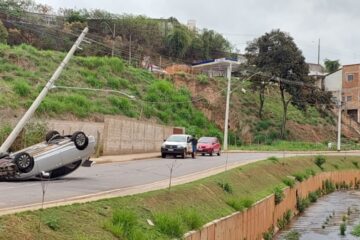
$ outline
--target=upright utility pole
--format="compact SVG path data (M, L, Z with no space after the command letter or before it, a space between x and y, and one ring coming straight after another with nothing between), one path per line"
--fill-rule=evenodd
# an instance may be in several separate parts
M338 126L336 127L338 127L337 136L337 151L340 151L341 149L341 126L342 104L342 94L340 89L339 94L339 98L337 102L338 108L339 108L338 115L338 124L337 122Z
M67 64L80 44L83 40L85 36L89 29L86 27L76 41L64 59L54 73L51 78L38 96L27 111L23 116L15 127L0 148L0 156L5 155L8 150L11 146L26 124L46 96L48 92L54 84L55 81L57 80L64 68Z
M112 57L114 57L114 53L115 43L116 31L115 33L116 29L116 25L114 21L113 28L112 34L113 32L112 41Z
M130 39L129 48L129 66L131 63L132 54L131 50L132 46L131 47L132 43L132 36L130 33L130 37L129 41Z
M230 97L231 91L231 79L232 65L231 62L227 68L227 73L228 83L227 90L226 107L225 117L224 132L224 150L227 151L228 149L228 130L229 112Z
M318 64L320 64L320 39L319 37L318 44Z

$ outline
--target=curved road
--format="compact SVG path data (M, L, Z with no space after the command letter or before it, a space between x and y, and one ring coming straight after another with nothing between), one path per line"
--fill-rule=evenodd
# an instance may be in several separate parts
M163 188L168 185L169 179L170 166L175 162L173 158L162 159L160 158L124 162L93 165L91 168L81 168L64 178L59 180L41 182L36 180L23 182L0 182L0 215L23 210L34 209L41 207L42 195L42 188L46 187L45 202L45 206L49 207L73 202L81 202L115 196L120 196ZM265 159L270 156L275 156L279 157L288 156L293 156L296 154L270 153L225 153L221 156L199 156L195 159L177 159L173 173L173 183L178 184L191 181L200 178L213 174L224 171L227 162L228 168L235 167L246 163Z

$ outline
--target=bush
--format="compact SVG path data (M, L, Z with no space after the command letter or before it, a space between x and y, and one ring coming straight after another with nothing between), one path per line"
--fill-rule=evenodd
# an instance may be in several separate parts
M274 192L275 201L275 205L279 204L282 200L283 200L284 196L283 190L279 187L276 187L273 192Z
M275 163L278 163L279 161L279 159L277 157L273 156L269 157L266 159L269 160Z
M13 88L14 92L23 97L24 97L29 95L31 91L31 88L29 84L24 80L18 80L14 83Z
M295 184L295 180L291 178L285 178L284 180L283 178L283 183L291 188L293 188Z
M241 211L252 206L253 202L252 200L248 199L243 199L235 198L235 197L227 200L226 203L231 207L237 211Z
M326 161L326 160L325 156L319 155L317 157L316 155L314 162L319 168L323 170L322 164L323 165Z
M316 202L319 196L317 192L310 192L308 196L310 202L312 203Z
M182 224L182 220L180 216L178 215L171 215L167 213L156 213L154 217L156 227L160 232L169 236L173 238L174 237L178 238L182 237L184 232L185 232L184 226Z
M356 226L355 226L352 231L351 234L355 236L360 237L360 224Z
M49 217L46 217L44 221L45 221L45 223L48 227L54 231L56 231L60 229L59 219L57 217L51 216L47 216Z
M263 235L263 239L266 240L272 240L274 235L274 226L271 227L267 230L269 231L264 232Z
M201 216L196 210L192 209L188 209L186 210L182 210L181 213L180 213L184 223L188 226L188 228L192 230L197 229L198 229L203 225L203 221Z
M307 198L303 199L299 197L297 199L297 206L296 204L297 210L301 213L305 211L305 210L310 204L309 200Z
M218 182L218 185L226 192L231 194L232 192L233 194L233 189L231 185L229 183L225 182Z
M295 173L294 176L297 181L301 182L307 179L308 177L309 176L305 173Z
M0 43L6 44L7 42L8 37L8 33L6 27L4 26L2 21L0 19Z
M340 224L340 235L345 236L346 234L346 227L347 229L346 222L345 224L344 222Z
M117 210L113 213L111 221L105 223L105 224L104 228L110 232L115 236L121 239L138 240L144 239L144 235L141 230L139 226L138 219L137 215L131 210L125 209L120 209L122 210Z
M283 215L282 218L277 220L277 225L280 230L284 229L290 222L291 220L292 214L291 210L287 210Z
M356 161L352 161L352 164L357 168L359 168L358 162Z
M298 232L293 230L294 231L290 231L285 237L285 240L299 240L301 236L302 235Z
M204 74L200 74L196 76L196 80L201 84L208 84L209 82L209 77L206 75Z

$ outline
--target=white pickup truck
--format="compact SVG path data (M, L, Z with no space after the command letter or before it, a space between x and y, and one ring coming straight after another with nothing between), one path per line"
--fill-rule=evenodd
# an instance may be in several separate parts
M192 137L191 135L181 134L175 134L170 136L164 141L164 142L161 147L161 154L162 158L166 158L167 155L171 155L175 157L179 155L183 158L184 158L188 155L192 155L192 147L191 142L189 142Z

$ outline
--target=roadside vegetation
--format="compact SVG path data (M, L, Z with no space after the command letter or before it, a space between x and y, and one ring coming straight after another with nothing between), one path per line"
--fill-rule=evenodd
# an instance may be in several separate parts
M180 237L186 232L192 229L198 229L204 224L237 211L241 211L249 207L255 202L275 192L278 197L278 202L282 199L280 189L290 184L283 180L299 173L304 173L307 177L320 172L333 171L339 171L347 169L357 169L352 162L357 161L356 157L326 157L326 161L321 164L322 169L317 166L315 157L294 157L285 159L279 158L275 161L267 160L247 165L210 177L190 183L173 187L171 191L161 190L131 196L115 198L88 203L47 209L41 211L27 212L4 216L0 217L0 239L83 239L172 239ZM298 199L298 210L303 211L310 202L314 202L318 197L319 193L313 193L306 199ZM282 220L278 222L279 227L284 227L292 213L290 212L285 214ZM328 181L324 186L327 193L333 191L338 187ZM39 182L39 195L41 187Z

